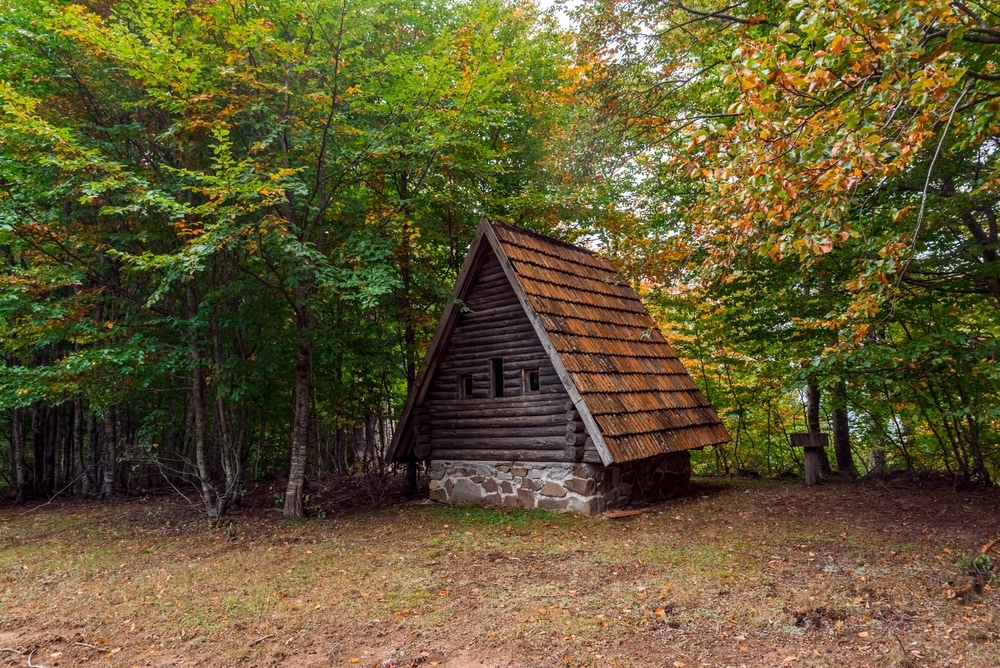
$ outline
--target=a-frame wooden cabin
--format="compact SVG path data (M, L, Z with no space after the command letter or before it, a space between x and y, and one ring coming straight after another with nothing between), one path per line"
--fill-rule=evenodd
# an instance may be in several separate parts
M482 503L594 514L638 500L666 498L686 489L690 479L689 450L728 442L728 433L631 288L610 262L580 248L529 231L482 221L428 351L425 368L407 400L392 443L393 460L430 462L430 498L449 503Z

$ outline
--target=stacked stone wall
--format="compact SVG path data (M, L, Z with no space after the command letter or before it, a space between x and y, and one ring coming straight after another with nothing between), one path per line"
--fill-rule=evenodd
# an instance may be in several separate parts
M444 503L488 505L529 509L539 508L555 512L570 512L591 515L623 507L631 503L665 499L687 491L690 481L690 460L688 451L605 467L601 465L560 463L433 461L430 467L430 499Z

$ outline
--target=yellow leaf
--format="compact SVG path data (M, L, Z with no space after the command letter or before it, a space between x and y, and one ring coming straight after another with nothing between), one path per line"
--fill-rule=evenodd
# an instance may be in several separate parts
M847 44L847 39L843 35L837 34L833 39L830 46L830 49L834 55L839 55Z

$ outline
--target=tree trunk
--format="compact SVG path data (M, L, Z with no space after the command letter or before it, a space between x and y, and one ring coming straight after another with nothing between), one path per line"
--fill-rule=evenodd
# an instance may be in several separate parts
M20 505L24 503L25 499L26 468L24 458L24 437L22 421L22 408L15 408L12 412L12 433L11 437L14 472L14 481L16 504Z
M102 463L103 475L101 497L106 500L112 497L115 479L114 470L115 472L116 449L118 437L117 428L117 407L111 407L104 419L104 429L105 437L102 452Z
M298 352L296 358L291 440L289 478L284 501L284 517L299 518L304 517L304 512L302 495L304 490L306 461L308 453L308 442L312 381L312 336L313 314L310 308L302 303L304 299L304 288L296 288L297 306L296 328L299 336Z
M857 477L857 472L854 463L850 442L850 431L846 401L846 381L840 380L837 384L831 396L833 407L832 415L834 448L838 471L851 477Z
M194 425L195 463L200 485L200 489L205 510L209 517L219 517L219 510L210 481L210 474L207 455L207 419L205 405L205 371L199 348L199 331L195 323L198 313L198 303L193 284L189 281L186 287L187 297L187 314L189 321L189 354L192 361L191 383L192 410Z
M807 385L807 424L809 433L821 433L820 410L820 403L821 395L819 386L814 379L810 378ZM827 453L824 447L819 449L820 461L820 471L823 476L829 476L832 471Z
M83 415L82 398L78 395L73 401L71 450L72 454L72 473L74 481L73 489L75 494L86 494L90 491L86 483L86 473L84 465L83 448Z
M45 477L44 416L45 409L36 402L32 407L31 422L33 457L33 473L32 477L34 490L36 495L45 493Z
M97 485L98 437L96 415L92 409L87 411L86 430L86 444L85 470L83 492L86 495L95 494Z

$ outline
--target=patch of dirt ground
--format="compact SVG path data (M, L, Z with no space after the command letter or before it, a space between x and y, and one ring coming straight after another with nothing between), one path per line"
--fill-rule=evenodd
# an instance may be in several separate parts
M618 520L433 505L352 481L355 488L391 504L359 509L356 494L316 504L314 517L298 523L280 519L263 490L257 502L214 524L168 499L0 508L0 668L19 666L185 666L519 668L557 666L1000 666L1000 542L999 492L959 492L936 484L834 481L811 489L794 482L701 480L692 496L644 508L643 514Z

